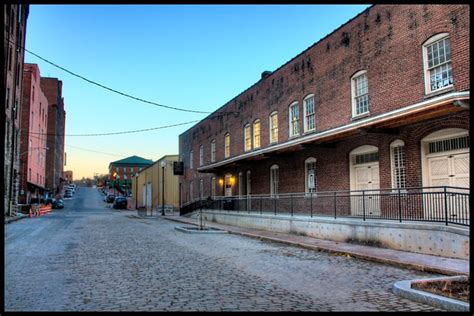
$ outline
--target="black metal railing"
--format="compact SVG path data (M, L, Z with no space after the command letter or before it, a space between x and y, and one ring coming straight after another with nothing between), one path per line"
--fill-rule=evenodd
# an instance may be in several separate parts
M444 186L437 187L422 187L398 189L382 189L346 191L332 191L308 193L291 193L279 194L274 196L266 195L230 196L232 197L218 196L211 198L193 201L183 206L180 211L180 216L201 208L217 210L278 215L303 216L326 216L335 218L359 218L363 220L379 219L384 220L438 222L445 224L455 224L470 226L469 203L470 192L468 188Z

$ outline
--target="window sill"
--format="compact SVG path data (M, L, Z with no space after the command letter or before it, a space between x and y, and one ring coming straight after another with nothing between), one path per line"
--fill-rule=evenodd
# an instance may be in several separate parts
M451 85L446 87L427 93L425 91L424 100L437 96L441 95L445 93L451 92L455 90L454 87L454 85Z
M314 129L312 130L306 131L302 134L305 135L316 133L316 129Z
M295 134L297 135L291 135L287 138L290 140L290 139L294 139L299 137L302 135L298 134Z
M354 116L349 120L354 121L364 118L365 118L370 116L370 112L367 112Z

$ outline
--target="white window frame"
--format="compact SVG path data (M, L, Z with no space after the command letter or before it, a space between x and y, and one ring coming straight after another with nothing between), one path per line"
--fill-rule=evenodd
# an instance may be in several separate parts
M229 158L230 156L230 133L226 133L224 137L224 146L225 144L224 152L224 156L225 158Z
M251 124L249 123L245 125L244 126L244 151L247 152L251 150L252 150L252 137Z
M367 70L361 70L354 74L351 78L351 87L352 117L364 116L370 113L369 94L368 79ZM360 96L356 96L356 79L357 79L362 76L366 76L367 78L367 112L357 113L357 103L356 98Z
M270 193L271 197L278 197L279 189L279 166L276 164L275 164L270 167ZM276 179L275 177L276 174Z
M202 145L200 145L199 160L199 165L202 166L204 165L204 146Z
M269 120L269 138L270 144L278 143L278 112L276 111L272 111L274 112L270 113ZM276 132L276 140L274 140L272 136L273 136L272 130L275 130ZM276 126L277 127L273 126L273 119L272 119L275 115L276 117Z
M299 106L298 102L293 102L289 107L289 137L295 137L300 135L299 124L300 119L299 112ZM296 108L296 111L293 111L294 108ZM296 115L296 120L295 118Z
M261 147L261 123L259 119L258 119L253 122L253 129L252 133L253 137L253 148L256 149ZM254 133L258 130L258 134ZM256 128L256 126L258 123L258 128Z
M407 175L406 170L406 151L405 142L399 139L393 141L390 145L391 170L392 186L392 188L405 190L406 186ZM404 151L403 166L398 166L398 168L395 164L396 161L395 156L395 148L398 148L402 146ZM402 176L404 180L403 186L401 188L397 180L397 171L400 173L404 172Z
M211 162L215 162L216 160L216 142L217 141L213 140L211 142Z
M190 160L189 165L190 169L193 169L193 150L191 150L190 153L190 158L189 158Z
M317 187L316 168L316 158L312 157L309 157L309 158L305 160L305 191L307 194L314 193L317 191ZM314 180L315 186L314 191L310 191L308 184L308 180L309 170L308 165L310 164L314 164Z
M441 88L434 90L431 89L430 69L428 65L428 47L439 41L446 39L450 39L449 33L442 33L435 35L430 38L422 45L423 65L425 85L425 94L437 93L444 90L449 89L453 87L453 83ZM451 73L452 71L452 51L451 53L451 57L449 61L443 63L446 64L451 64ZM443 64L439 64L433 68L441 66ZM450 42L450 49L451 47L451 40ZM454 77L453 80L454 83Z
M310 132L316 130L316 117L315 112L316 114L316 108L314 94L309 94L311 95L306 96L303 101L304 119L304 131L305 133ZM309 99L313 99L313 112L312 114L308 114L307 111L307 102ZM308 120L311 115L313 116L313 120L314 124L313 128L310 129L308 126Z

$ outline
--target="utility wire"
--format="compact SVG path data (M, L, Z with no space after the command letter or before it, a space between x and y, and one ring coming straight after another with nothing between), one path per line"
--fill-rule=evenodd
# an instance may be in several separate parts
M114 156L121 157L127 156L125 155L114 154L110 153L104 152L88 149L76 146L71 145L67 145L65 146L69 147L86 151L91 152L102 154Z
M116 132L100 133L78 134L65 134L45 133L33 132L29 132L30 134L43 135L59 137L59 136L78 137L104 136L117 135L126 134L137 133L155 130L162 129L179 126L194 123L199 122L199 120L196 120L192 121L157 127L150 128L137 130L121 131Z
M114 89L86 78L48 60L14 42L7 38L4 39L14 44L17 47L33 55L49 64L66 72L85 81L102 88L118 94L144 103L151 104L156 106L170 109L178 111L193 113L209 114L213 112L201 111L193 110L175 107L157 103L152 101L150 101L137 97L131 95ZM220 112L219 115L226 114L230 114L237 113L239 112L228 111L226 112Z

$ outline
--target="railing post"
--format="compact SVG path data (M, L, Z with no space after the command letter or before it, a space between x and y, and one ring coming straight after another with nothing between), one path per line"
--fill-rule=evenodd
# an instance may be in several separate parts
M401 195L400 188L398 188L398 202L399 216L399 220L401 224L402 221L402 217L401 202Z
M293 216L293 203L292 194L290 194L290 198L291 208L291 216Z
M362 191L362 196L363 202L362 200L363 204L363 219L365 222L365 191Z
M444 190L444 196L445 212L445 225L448 225L448 214L447 197L447 189L445 185Z
M336 196L336 191L334 191L334 217L336 220L337 214L337 210L336 205L337 201Z
M262 202L263 204L262 199L262 195L260 198L260 215L262 215Z
M310 215L311 219L313 215L313 209L312 192L310 192Z

